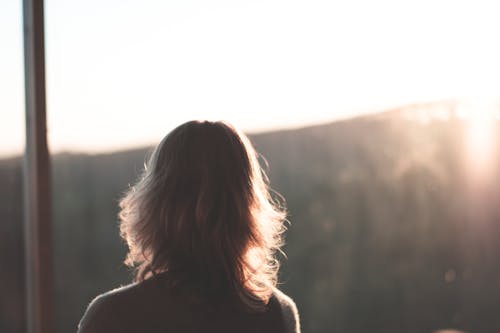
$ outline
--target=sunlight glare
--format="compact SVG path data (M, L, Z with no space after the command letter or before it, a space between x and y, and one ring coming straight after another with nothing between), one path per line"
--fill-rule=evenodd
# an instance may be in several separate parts
M468 112L466 119L467 123L466 132L466 154L468 170L471 177L476 180L483 180L488 177L494 166L494 162L496 142L496 120L494 116L493 108L484 106L480 106L476 104L477 107Z

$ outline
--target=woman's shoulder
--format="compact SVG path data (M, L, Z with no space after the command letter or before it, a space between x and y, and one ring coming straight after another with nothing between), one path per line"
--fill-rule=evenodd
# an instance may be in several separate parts
M137 288L137 284L132 284L120 287L101 294L94 298L89 304L78 326L78 332L86 333L108 331L113 332L119 330L119 322L117 322L117 305L121 303L125 297L125 300Z
M99 332L110 332L121 331L120 326L124 324L123 319L127 317L126 312L135 312L134 308L140 308L148 303L148 299L157 292L158 286L153 279L137 283L133 283L119 287L101 294L94 298L87 307L78 327L78 332L84 333Z
M286 332L295 333L300 333L300 322L299 313L296 305L293 299L277 288L273 288L273 294L271 298L271 302L279 305L283 318L286 330Z

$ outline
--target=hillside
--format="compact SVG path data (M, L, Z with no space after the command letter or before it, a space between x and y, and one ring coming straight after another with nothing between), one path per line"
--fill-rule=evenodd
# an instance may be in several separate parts
M454 116L454 104L419 105L312 127L259 134L251 137L257 149L268 160L272 187L286 198L291 224L289 228L281 277L282 287L296 300L302 315L303 332L430 332L437 329L454 328L476 333L500 331L500 320L495 311L500 305L500 270L496 254L500 252L500 200L498 184L500 168L495 169L495 178L479 191L471 188L464 164L464 121ZM118 236L116 201L142 168L147 149L98 155L62 154L53 156L55 258L57 291L58 332L73 331L89 300L98 293L129 281L130 275L121 263L126 251ZM19 159L0 160L1 235L2 276L7 276L7 283L2 286L0 308L11 308L23 287L17 282L22 273L20 186ZM15 318L1 310L0 331L20 332L20 328L13 325ZM14 309L22 309L19 301Z

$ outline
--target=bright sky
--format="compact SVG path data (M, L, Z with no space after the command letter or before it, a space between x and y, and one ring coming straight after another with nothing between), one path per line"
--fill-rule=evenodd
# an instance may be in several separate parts
M495 1L385 0L348 1L286 0L140 0L46 0L46 41L49 142L52 151L71 150L102 151L157 142L174 126L192 118L225 119L248 131L297 126L341 118L403 104L461 97L497 96L500 91L500 22ZM24 141L21 0L1 0L0 12L0 155L11 154L21 149Z

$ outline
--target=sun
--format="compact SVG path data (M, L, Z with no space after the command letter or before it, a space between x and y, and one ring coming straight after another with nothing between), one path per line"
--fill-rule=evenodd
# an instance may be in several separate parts
M495 115L494 107L478 104L470 105L469 111L465 114L465 138L466 160L468 172L472 179L479 181L485 180L490 176L495 164L497 133L496 127L497 119Z

